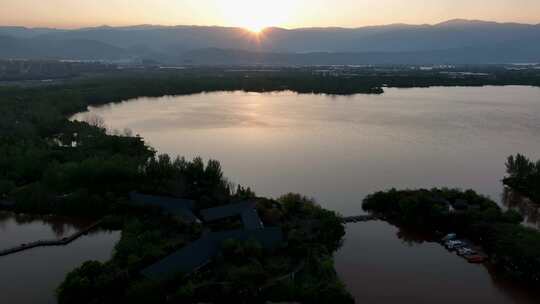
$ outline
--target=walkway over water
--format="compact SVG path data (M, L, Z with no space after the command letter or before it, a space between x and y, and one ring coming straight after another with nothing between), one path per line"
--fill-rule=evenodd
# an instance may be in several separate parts
M3 250L0 250L0 256L4 256L31 249L39 247L58 246L62 246L67 245L72 242L96 228L101 224L101 221L98 221L82 230L68 237L65 237L61 239L55 240L41 240L29 243L24 244L14 247Z
M58 240L41 240L29 243L24 244L14 247L3 250L0 250L0 256L4 256L27 250L39 247L58 246L62 246L67 245L82 236L86 234L97 227L101 222L100 220L84 229L68 237L63 238ZM371 215L361 215L355 216L342 217L342 221L344 224L365 222L378 220L379 218L375 216Z
M375 216L371 215L358 215L360 216L356 216L342 217L342 221L344 224L351 223L355 223L373 221L378 220L379 218Z

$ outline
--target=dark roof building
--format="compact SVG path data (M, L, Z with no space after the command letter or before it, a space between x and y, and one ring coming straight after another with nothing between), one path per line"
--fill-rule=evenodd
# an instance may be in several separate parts
M190 223L201 221L194 215L193 210L195 204L194 201L190 200L167 197L147 195L134 192L133 191L130 195L131 202L143 206L151 206L159 208L164 212L168 213L174 216L177 216L181 218Z
M186 246L158 262L141 271L143 275L151 279L157 280L166 279L179 273L188 274L193 272L207 264L214 257L220 252L223 241L230 239L241 241L255 240L261 244L264 248L269 249L277 247L283 240L283 236L281 228L276 227L272 228L264 228L263 224L255 208L256 202L243 202L202 210L200 213L204 221L213 221L229 217L240 216L244 226L244 230L236 230L216 232L211 232L205 235L200 239Z
M162 280L181 273L186 275L193 272L209 263L211 259L219 253L223 241L231 239L241 241L255 240L261 244L264 248L269 249L277 247L283 240L282 232L280 228L267 228L256 230L239 230L209 233L198 240L186 246L143 270L142 274L147 277L154 280Z
M200 211L201 216L204 221L213 221L225 218L234 216L239 215L244 211L248 209L255 209L255 202L248 201L246 202L236 203L203 210Z
M264 227L262 221L261 221L256 209L256 203L252 201L248 201L239 203L226 205L214 208L206 209L201 211L200 213L204 221L209 222L229 217L240 216L244 226L245 230L250 230L263 229Z
M154 280L167 279L168 277L179 273L188 274L207 264L218 252L217 244L212 238L206 237L198 240L186 246L143 270L142 274L147 277Z
M241 214L241 218L245 229L248 230L256 230L265 228L255 208L251 208L244 210Z

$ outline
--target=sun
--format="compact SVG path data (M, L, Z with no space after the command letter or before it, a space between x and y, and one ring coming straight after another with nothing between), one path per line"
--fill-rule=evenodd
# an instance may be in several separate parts
M298 10L298 1L292 0L254 1L256 0L229 0L225 1L219 1L218 11L221 16L224 24L229 24L243 28L255 34L259 34L269 27L281 27L286 26L291 22Z
M269 27L269 25L265 25L253 23L254 24L247 24L242 27L255 34L259 34L263 32L265 28Z

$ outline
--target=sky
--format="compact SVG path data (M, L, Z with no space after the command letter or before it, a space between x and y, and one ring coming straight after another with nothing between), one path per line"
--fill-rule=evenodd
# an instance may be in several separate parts
M118 26L144 24L175 25L204 25L237 26L255 30L271 26L288 28L311 27L356 27L394 23L431 24L456 18L473 19L507 22L540 23L540 0L267 0L76 0L0 0L0 24L33 27L46 27L73 28L105 25Z

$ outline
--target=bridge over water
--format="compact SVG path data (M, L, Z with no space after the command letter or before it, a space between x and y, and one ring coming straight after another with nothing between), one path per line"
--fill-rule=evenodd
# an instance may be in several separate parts
M356 223L372 221L378 220L380 219L376 216L370 215L357 215L359 216L354 216L342 217L342 221L344 224L351 223Z
M0 256L8 255L38 247L56 246L60 246L67 245L77 239L83 235L96 228L102 222L100 221L91 225L85 229L76 233L69 237L64 238L59 240L42 240L30 243L24 244L14 247L3 250L0 250ZM353 223L358 223L379 220L378 216L368 215L360 215L356 216L352 216L342 217L342 223L346 224Z
M0 250L0 256L4 256L27 250L34 248L40 247L59 246L63 246L67 245L96 228L100 225L102 221L100 220L80 231L75 233L69 237L65 237L61 239L49 240L41 240L29 243L21 244L21 245L3 250Z

